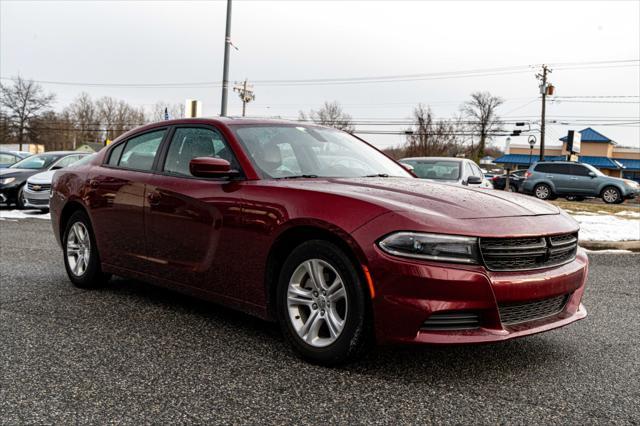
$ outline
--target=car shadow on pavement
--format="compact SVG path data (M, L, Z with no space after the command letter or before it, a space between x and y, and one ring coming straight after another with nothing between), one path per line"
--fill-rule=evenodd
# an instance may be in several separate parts
M362 359L338 368L341 372L371 375L387 380L398 380L424 382L427 376L457 378L463 380L470 375L475 377L496 374L518 375L525 369L532 372L548 368L549 364L560 364L567 361L567 354L578 353L573 341L559 340L546 334L497 343L473 345L440 345L384 346L376 347ZM131 298L137 303L158 305L184 317L186 327L204 320L205 327L225 328L245 340L254 340L260 351L255 354L255 358L270 357L283 361L292 362L307 368L322 368L307 364L296 357L286 346L277 324L259 319L244 313L167 289L134 280L114 278L109 285L96 291L109 293L118 297ZM203 340L209 338L202 330L196 331ZM271 349L264 352L264 344Z

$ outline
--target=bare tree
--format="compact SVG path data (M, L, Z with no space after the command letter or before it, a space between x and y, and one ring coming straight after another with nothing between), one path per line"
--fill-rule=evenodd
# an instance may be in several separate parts
M480 136L480 140L476 148L473 150L472 157L476 162L484 156L486 145L488 141L492 139L492 133L502 130L500 126L499 118L496 113L497 108L504 103L502 98L491 95L489 92L475 92L471 94L471 100L464 103L461 107L462 114L469 120L468 127L474 133Z
M325 101L322 107L317 111L311 110L309 114L310 119L315 123L336 128L347 132L352 133L355 129L351 115L343 112L342 108L337 101L331 102ZM307 116L303 111L299 111L299 121L307 121Z
M157 122L165 120L165 108L170 119L182 118L185 114L185 105L181 103L171 104L163 101L159 101L154 104L147 115L147 121L153 122Z
M75 131L73 136L77 143L92 142L99 140L101 130L99 121L97 108L89 94L83 92L69 105L65 108L64 112L71 118Z
M50 93L45 93L41 86L31 80L26 80L18 76L13 79L13 84L9 86L0 84L0 105L6 112L10 125L14 130L20 151L22 149L25 135L31 121L50 108L55 99L55 95Z
M419 104L413 111L414 124L412 128L406 130L407 134L407 141L404 147L404 156L456 156L461 152L462 148L460 137L459 122L455 120L435 120L429 107Z
M34 143L44 146L45 151L56 150L65 150L72 149L73 137L75 131L70 117L65 113L57 113L53 111L49 111L32 120L28 129L29 140Z
M145 114L143 108L136 108L128 104L121 99L117 104L115 116L115 123L114 121L110 139L114 139L120 135L145 123Z

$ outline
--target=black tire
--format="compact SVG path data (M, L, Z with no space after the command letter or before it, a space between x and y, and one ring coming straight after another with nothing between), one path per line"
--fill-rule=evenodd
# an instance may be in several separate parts
M371 315L369 313L369 298L364 286L360 275L347 255L337 246L329 242L321 240L312 240L302 244L294 249L284 263L279 277L277 291L277 313L279 324L285 338L298 356L313 363L328 366L333 366L352 361L363 355L371 346L373 339ZM312 259L319 259L329 264L340 275L347 295L346 302L348 309L342 330L333 343L323 347L316 347L304 341L298 334L292 323L287 302L289 282L296 270L305 262Z
M613 186L607 186L602 190L601 197L604 202L608 204L618 204L623 202L622 194L619 189Z
M25 185L22 185L19 189L16 196L16 205L18 209L25 209L26 207L26 200L24 195L24 191Z
M67 223L62 237L63 249L63 259L68 276L70 280L76 287L83 288L95 288L103 286L110 278L110 274L103 273L101 269L100 260L94 235L89 218L84 211L79 210L72 214ZM68 241L73 226L77 223L82 224L87 231L90 244L88 263L82 273L76 274L69 263L68 250Z
M533 192L535 197L542 200L547 200L552 199L554 195L550 186L546 184L542 183L535 186Z
M571 201L580 202L585 200L585 198L581 196L580 196L569 195L564 198L568 201Z

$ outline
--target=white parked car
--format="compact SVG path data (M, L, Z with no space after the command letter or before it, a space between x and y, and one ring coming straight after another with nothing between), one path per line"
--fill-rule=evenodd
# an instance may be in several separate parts
M49 198L52 180L54 173L59 169L87 162L94 154L79 153L65 157L49 170L36 174L28 178L23 193L26 208L33 208L45 211L49 211Z
M493 189L492 183L485 177L483 172L477 164L471 160L462 158L448 157L413 157L399 160L400 163L410 165L414 174L420 178L445 183L476 187L486 189Z

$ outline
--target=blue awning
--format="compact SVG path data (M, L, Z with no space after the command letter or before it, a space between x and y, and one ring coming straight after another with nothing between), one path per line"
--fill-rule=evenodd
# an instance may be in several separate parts
M626 171L640 171L640 160L638 159L629 159L619 158L615 160L624 166Z
M579 161L593 166L599 168L613 169L618 170L624 168L622 163L608 157L594 156L579 156Z
M494 160L494 163L499 164L529 165L534 163L539 160L539 156L537 154L533 155L523 154L508 154L498 158ZM545 156L544 161L561 161L566 160L566 156Z

